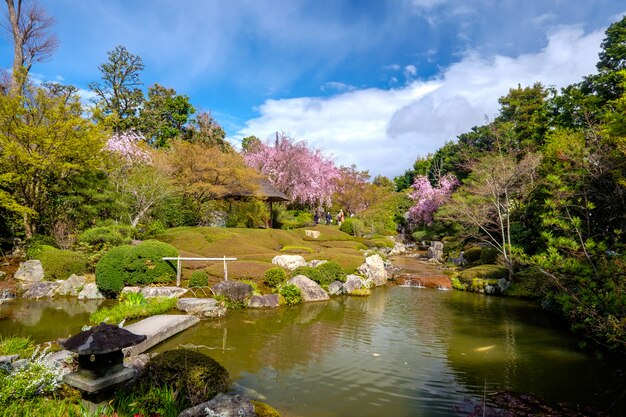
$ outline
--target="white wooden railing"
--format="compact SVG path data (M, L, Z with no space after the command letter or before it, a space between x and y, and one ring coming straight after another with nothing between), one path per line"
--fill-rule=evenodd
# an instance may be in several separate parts
M163 257L162 260L176 260L177 262L176 282L176 286L180 286L181 275L182 267L182 261L223 261L224 265L224 280L227 281L228 279L228 274L227 261L236 261L238 258L229 258L225 257L219 258L213 258L191 257Z

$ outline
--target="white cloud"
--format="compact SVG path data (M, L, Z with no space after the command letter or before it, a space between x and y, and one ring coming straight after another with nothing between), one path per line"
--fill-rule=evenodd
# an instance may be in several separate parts
M417 69L415 65L409 64L404 67L404 72L405 78L410 79L411 79L416 76L417 72Z
M351 91L356 89L356 87L352 85L340 82L335 82L331 81L323 84L320 89L324 91L334 90L340 92Z
M248 121L233 139L254 134L264 139L276 131L283 131L333 155L338 164L347 165L354 163L361 169L368 169L372 175L381 174L393 177L410 168L417 156L433 152L449 140L477 125L483 124L485 115L492 117L497 113L499 105L497 99L519 84L526 86L539 82L547 86L561 87L580 81L581 77L594 72L599 48L603 35L601 31L585 34L579 27L561 27L550 35L546 46L539 52L516 57L496 56L485 58L474 52L468 52L461 61L445 69L436 80L414 81L402 88L385 90L372 88L350 91L329 98L307 97L267 101L259 107L260 116Z

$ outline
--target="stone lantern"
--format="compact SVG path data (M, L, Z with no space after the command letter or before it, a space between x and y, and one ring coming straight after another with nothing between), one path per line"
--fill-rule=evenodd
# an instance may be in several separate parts
M63 377L64 382L82 391L84 399L92 401L101 393L109 391L117 385L132 378L136 374L133 369L124 367L123 362L124 355L121 349L138 344L146 339L146 335L138 335L115 325L103 323L71 337L61 343L65 349L78 354L78 370Z

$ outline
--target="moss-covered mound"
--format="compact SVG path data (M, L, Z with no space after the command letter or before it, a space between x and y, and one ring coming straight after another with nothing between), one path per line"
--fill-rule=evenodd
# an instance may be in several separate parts
M45 279L49 281L64 280L68 278L73 274L81 275L88 271L88 259L83 253L67 250L49 249L39 253L39 260L41 261L44 272Z
M186 407L194 406L211 399L220 392L226 392L230 384L230 377L225 368L212 358L199 352L185 349L180 349L161 353L149 360L137 384L139 389L146 389L152 386L169 386L184 403Z
M481 265L475 267L469 268L453 276L451 280L454 288L464 290L479 292L485 292L488 286L496 286L499 280L508 278L508 270L504 267L496 265Z

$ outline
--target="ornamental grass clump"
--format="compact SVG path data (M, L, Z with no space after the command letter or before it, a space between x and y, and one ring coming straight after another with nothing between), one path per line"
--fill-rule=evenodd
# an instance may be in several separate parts
M29 357L34 352L35 348L34 342L30 338L18 337L10 337L4 338L0 337L0 356L19 354L22 357Z
M189 279L188 288L207 287L208 285L208 275L206 272L202 271L194 271Z
M90 322L94 324L98 324L102 322L113 324L121 322L123 320L147 317L159 314L163 314L174 308L177 303L177 298L159 297L145 299L142 294L125 293L122 296L127 298L120 298L120 303L110 308L103 308L95 312L90 315Z

